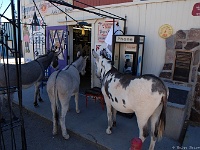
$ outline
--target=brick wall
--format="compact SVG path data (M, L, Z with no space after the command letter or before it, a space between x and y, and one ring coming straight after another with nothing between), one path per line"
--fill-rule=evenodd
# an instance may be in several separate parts
M165 63L163 67L163 69L160 74L161 79L162 78L167 82L168 82L181 85L188 87L192 87L192 94L193 92L192 98L189 103L191 107L190 114L190 120L194 122L199 122L200 124L200 65L199 67L200 61L200 29L192 29L188 30L180 30L176 32L177 33L173 35L166 39L166 48ZM178 75L177 74L178 78L175 78L176 72L175 74L176 66L177 65L181 66L180 67L179 69L183 72L181 75L181 71ZM181 77L185 78L185 72L188 73L184 70L188 70L189 72L188 76L188 80L182 80ZM178 53L185 53L185 55L181 55L179 54L180 60L177 61L177 59Z

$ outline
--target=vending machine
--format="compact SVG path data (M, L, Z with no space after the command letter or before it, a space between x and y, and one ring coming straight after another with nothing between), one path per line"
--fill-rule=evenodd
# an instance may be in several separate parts
M139 76L142 75L143 57L144 52L144 48L145 36L143 35L113 35L113 48L112 59L114 63L114 66L122 73L127 73L131 74L135 76Z

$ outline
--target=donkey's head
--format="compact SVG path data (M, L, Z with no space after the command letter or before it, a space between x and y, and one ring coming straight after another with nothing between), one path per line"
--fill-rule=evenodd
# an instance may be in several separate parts
M99 78L103 78L103 77L105 74L107 72L111 69L112 65L111 66L111 61L105 58L103 54L102 55L98 55L93 49L92 53L95 59L96 71L96 76Z
M51 65L55 68L58 66L58 59L57 57L59 52L56 51L57 47L53 48L51 48L53 49L49 51L45 54L40 56L36 59L36 61L40 62L43 66L45 70Z
M86 71L85 72L87 61L88 56L84 56L82 61L82 65L81 72L80 70L81 75L85 75ZM82 56L81 55L81 57L82 57Z
M59 67L58 58L58 56L60 53L60 51L57 47L56 45L54 48L53 46L50 52L53 52L53 58L51 64L51 65L56 71Z
M77 57L78 59L73 63L76 67L77 69L81 74L81 75L85 75L86 71L85 72L87 61L88 56L83 56L79 50L77 53Z

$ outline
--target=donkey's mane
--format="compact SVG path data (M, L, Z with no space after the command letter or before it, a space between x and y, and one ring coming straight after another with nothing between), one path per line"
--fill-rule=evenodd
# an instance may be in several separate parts
M76 65L78 71L80 71L82 68L84 64L82 63L81 62L85 59L81 56L71 64ZM79 64L80 64L80 65L79 66Z
M100 54L101 57L102 55L102 58L106 59L108 63L110 63L113 67L112 61L113 60L111 60L107 57L105 49L104 48Z
M37 59L36 60L41 58L44 57L48 56L50 53L50 52L54 52L52 51L48 51L47 53L43 55L39 55Z

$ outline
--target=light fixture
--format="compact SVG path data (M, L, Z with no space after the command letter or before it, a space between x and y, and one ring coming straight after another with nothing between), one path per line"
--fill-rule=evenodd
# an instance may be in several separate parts
M81 35L85 36L83 35L85 35L85 31L84 26L82 26L82 30Z
M83 21L81 22L76 23L80 26L84 26L88 25L88 23Z
M77 22L76 28L75 26L74 29L81 29L81 35L83 35L84 37L85 33L85 30L88 30L92 28L89 28L88 23L83 21L81 22ZM85 29L86 26L87 29Z

